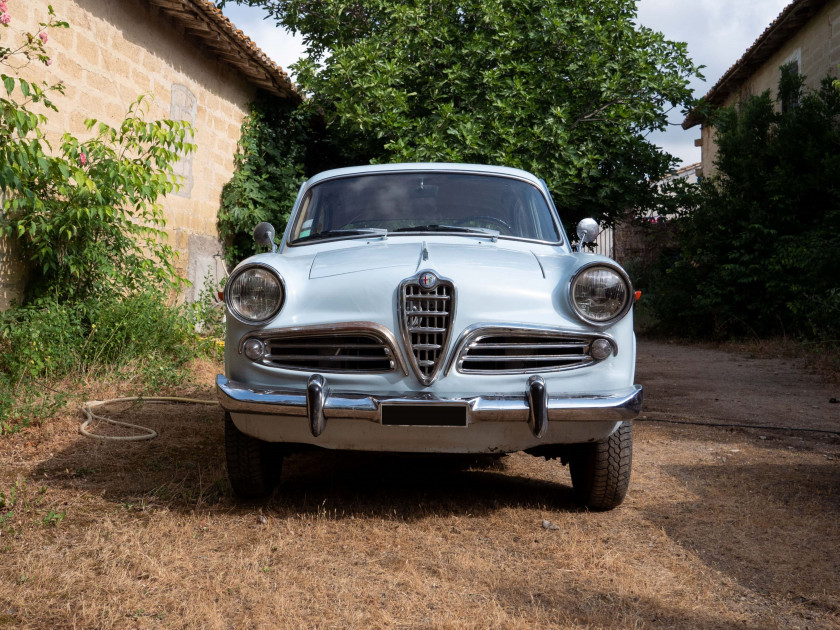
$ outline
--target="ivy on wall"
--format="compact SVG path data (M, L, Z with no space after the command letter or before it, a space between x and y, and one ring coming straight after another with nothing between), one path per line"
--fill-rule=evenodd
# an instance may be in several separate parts
M299 188L306 177L306 160L311 130L310 116L295 104L264 100L252 104L250 113L243 123L235 158L235 170L232 178L223 188L220 208L218 214L218 231L225 244L225 259L231 266L260 250L251 237L254 226L261 221L271 222L279 235L283 232Z

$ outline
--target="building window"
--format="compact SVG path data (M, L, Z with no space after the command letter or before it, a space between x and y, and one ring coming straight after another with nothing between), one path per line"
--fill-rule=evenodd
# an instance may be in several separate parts
M797 48L791 56L787 58L780 68L781 75L779 96L782 112L785 113L797 107L800 99L802 83L801 68L801 49Z

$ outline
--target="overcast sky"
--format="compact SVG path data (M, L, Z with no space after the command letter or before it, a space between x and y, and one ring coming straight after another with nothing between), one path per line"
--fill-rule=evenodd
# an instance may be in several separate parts
M703 96L720 77L745 51L791 0L707 0L700 2L685 0L639 0L639 23L664 33L668 39L687 42L689 53L695 63L705 65L705 82L697 80L692 85L696 96ZM304 51L299 37L293 37L264 18L265 12L261 9L228 4L223 12L270 57L286 70ZM684 117L678 112L671 112L671 128L667 133L651 136L652 140L688 165L700 160L700 149L694 146L694 139L699 137L699 127L684 132L679 125Z

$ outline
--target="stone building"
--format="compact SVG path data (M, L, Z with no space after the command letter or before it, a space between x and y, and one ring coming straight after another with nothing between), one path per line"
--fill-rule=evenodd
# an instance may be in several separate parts
M837 76L840 63L840 0L794 0L780 14L732 67L730 67L706 95L705 100L714 107L731 106L751 95L761 94L766 90L776 94L781 65L792 63L798 72L806 77L805 86L817 88L821 80L831 71ZM713 127L703 125L700 139L702 172L706 177L715 173L714 163L717 153ZM685 130L702 123L701 113L694 109L685 119L682 125Z
M168 118L189 120L194 125L196 152L177 166L185 181L181 191L164 199L169 239L180 255L177 266L193 283L192 294L198 293L207 270L219 264L213 255L222 251L215 228L221 189L233 173L233 158L248 104L263 92L281 99L299 99L288 76L207 0L6 0L11 22L2 32L4 44L38 29L38 23L47 21L47 6L51 3L59 19L69 22L71 28L51 30L47 47L52 65L31 64L27 69L27 78L66 84L66 95L55 98L59 113L49 112L46 134L54 141L66 130L83 140L92 135L84 129L84 119L91 117L114 125L123 119L130 103L143 93L151 95L150 119ZM19 295L26 278L7 242L0 245L0 309Z

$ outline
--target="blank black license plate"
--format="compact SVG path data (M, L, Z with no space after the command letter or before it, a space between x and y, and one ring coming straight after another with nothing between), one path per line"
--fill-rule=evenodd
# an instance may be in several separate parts
M383 404L381 408L382 424L396 426L467 427L467 407L463 405L395 405Z

